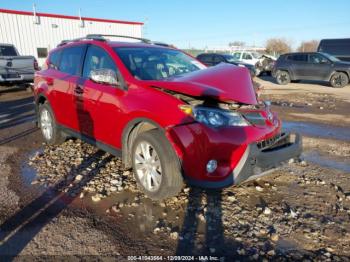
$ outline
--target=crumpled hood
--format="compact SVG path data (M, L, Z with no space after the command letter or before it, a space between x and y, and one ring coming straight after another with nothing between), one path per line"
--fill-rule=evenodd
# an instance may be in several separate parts
M146 82L151 86L165 89L191 96L198 97L211 97L223 102L233 102L254 105L258 103L256 95L249 72L246 68L223 63L216 66L193 72L177 77L156 81L154 80Z

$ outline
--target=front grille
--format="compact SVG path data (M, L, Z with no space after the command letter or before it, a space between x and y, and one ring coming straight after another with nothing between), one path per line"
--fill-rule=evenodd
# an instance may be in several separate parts
M266 123L266 119L258 112L246 112L248 113L244 113L243 115L251 124L256 125L265 125Z
M258 142L257 145L258 148L263 151L275 148L285 144L288 144L289 140L289 136L285 133L281 133L271 138L264 140Z

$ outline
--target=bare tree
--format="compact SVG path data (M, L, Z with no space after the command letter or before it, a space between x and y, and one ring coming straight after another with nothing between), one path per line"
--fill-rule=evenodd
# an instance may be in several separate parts
M291 47L290 42L283 38L270 38L272 39L268 39L266 43L266 50L268 53L276 55L277 54L281 54L285 53L290 52L292 48Z
M317 40L311 40L309 41L305 41L301 42L300 46L297 49L297 51L302 52L313 52L317 51L317 48L319 44L319 41Z
M234 46L243 47L247 44L246 43L242 41L232 41L234 42L230 42L229 45L230 47Z

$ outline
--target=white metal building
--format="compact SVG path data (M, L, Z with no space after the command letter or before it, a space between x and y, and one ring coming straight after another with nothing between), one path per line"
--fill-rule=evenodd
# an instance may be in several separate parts
M47 54L50 49L54 48L63 40L76 38L84 36L88 34L112 34L139 37L142 37L142 29L143 23L139 22L122 21L106 19L72 16L54 14L31 12L0 9L0 43L5 43L14 44L21 55L32 55L36 57L40 65L43 63Z

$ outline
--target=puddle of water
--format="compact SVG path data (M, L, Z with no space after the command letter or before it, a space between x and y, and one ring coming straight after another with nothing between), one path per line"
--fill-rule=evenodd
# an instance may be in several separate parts
M341 161L338 159L333 159L329 156L324 156L315 151L311 151L309 152L303 153L302 157L307 161L324 167L331 168L339 170L350 173L350 162L349 160L345 161Z
M34 181L37 176L37 173L35 169L28 164L28 161L24 161L23 165L21 167L21 172L20 174L23 182L25 186L30 186L32 181ZM37 153L41 153L44 151L41 149L37 150L34 150L28 153L25 159L30 159L34 157Z
M350 130L349 128L341 127L337 127L328 125L311 123L301 122L292 122L287 121L283 122L283 128L289 131L301 133L303 135L317 137L334 139L346 141L350 141Z
M29 164L24 164L21 169L21 175L23 183L27 186L30 186L32 181L35 179L37 174L35 169L28 165Z

